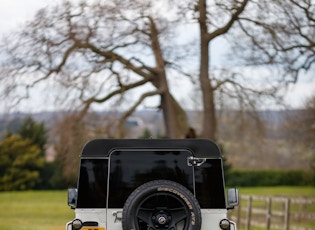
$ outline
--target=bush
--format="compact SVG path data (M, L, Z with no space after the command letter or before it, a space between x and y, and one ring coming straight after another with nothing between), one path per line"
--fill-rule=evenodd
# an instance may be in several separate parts
M8 135L0 144L0 191L21 190L26 190L35 188L38 183L40 183L40 171L44 165L44 159L38 146L31 143L30 139L24 139L19 136L15 135Z
M40 183L33 189L38 190L57 190L64 189L68 188L69 184L67 184L67 183L64 176L63 176L60 164L57 160L53 162L45 162L44 168L40 171L41 183Z
M226 182L228 186L239 186L243 187L248 186L315 186L315 177L314 173L310 171L296 170L231 170L227 178Z

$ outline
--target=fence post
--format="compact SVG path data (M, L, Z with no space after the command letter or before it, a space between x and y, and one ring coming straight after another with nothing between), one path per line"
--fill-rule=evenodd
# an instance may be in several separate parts
M241 218L242 204L242 199L240 199L239 202L239 204L237 208L237 226L240 226L241 224Z
M271 211L272 201L271 197L268 197L266 200L267 205L266 216L266 230L270 230L271 222L271 214L272 216Z
M285 221L284 226L284 230L289 230L290 216L290 198L287 198L285 201L285 208L284 212L285 210L284 223Z
M247 215L246 226L246 230L250 230L251 215L252 203L252 196L249 196L247 210Z

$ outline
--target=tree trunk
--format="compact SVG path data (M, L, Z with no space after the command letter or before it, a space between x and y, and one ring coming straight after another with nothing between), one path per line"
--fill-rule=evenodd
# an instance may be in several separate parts
M215 140L216 134L216 121L215 110L214 95L214 91L211 82L211 77L209 77L209 41L207 37L208 33L207 27L206 4L206 0L199 0L199 10L200 14L199 18L200 34L200 53L201 51L200 58L200 72L199 79L202 93L203 105L203 126L202 124L203 129L201 135L204 138Z
M163 57L162 52L158 38L158 31L152 18L149 18L150 20L151 31L150 36L156 64L157 81L154 83L157 88L162 89L161 100L161 107L163 112L163 116L165 125L165 133L167 138L179 138L183 137L188 127L187 123L187 119L186 115L184 111L172 96L170 93L167 80L164 61Z

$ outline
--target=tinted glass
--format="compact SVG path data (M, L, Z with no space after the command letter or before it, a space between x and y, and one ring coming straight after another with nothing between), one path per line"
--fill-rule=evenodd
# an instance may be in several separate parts
M109 208L122 208L125 201L132 191L142 184L152 180L165 179L174 181L183 185L193 192L193 175L195 175L196 198L202 208L225 208L225 195L221 159L209 159L202 165L194 168L187 166L187 157L191 156L190 152L186 151L116 151L111 156L109 196ZM81 164L78 189L78 193L77 208L106 208L108 161L107 159L82 159Z
M202 208L213 208L217 209L221 208L225 208L226 205L225 200L225 194L223 176L222 170L221 159L207 159L207 161L199 167L195 167L195 176L196 196L201 207Z
M110 160L109 196L108 208L121 208L132 191L136 189L139 186L149 181L163 179L175 181L183 185L193 192L193 168L187 165L187 157L191 156L190 151L166 151L161 150L157 151L116 151L111 155Z
M81 162L79 180L78 191L78 195L77 208L106 208L107 181L108 165L108 160L104 159L82 159Z

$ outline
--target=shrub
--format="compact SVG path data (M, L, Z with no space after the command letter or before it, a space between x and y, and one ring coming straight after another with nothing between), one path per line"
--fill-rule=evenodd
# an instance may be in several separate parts
M315 177L314 173L310 171L298 170L231 170L227 178L226 182L228 186L242 186L240 187L249 186L315 186Z

